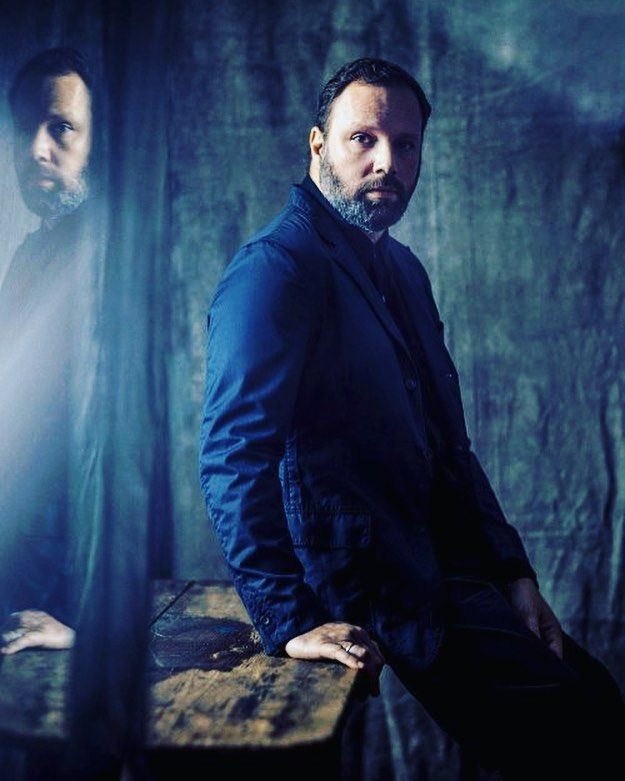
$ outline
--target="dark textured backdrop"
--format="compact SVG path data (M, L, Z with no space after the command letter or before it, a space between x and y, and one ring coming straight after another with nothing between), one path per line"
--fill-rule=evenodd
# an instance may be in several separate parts
M273 2L187 0L173 5L177 18L177 44L162 91L168 115L158 142L169 150L168 177L163 182L171 198L169 298L154 305L169 317L166 408L160 420L167 426L173 512L173 569L178 576L217 577L227 573L206 519L197 479L197 443L203 384L205 316L217 279L238 244L274 214L286 199L289 185L301 178L318 85L344 61L366 54L399 61L422 81L434 108L426 137L421 183L396 236L415 250L428 269L461 379L469 433L510 521L520 530L543 590L566 630L604 660L625 687L625 580L623 567L625 506L625 295L623 197L625 190L625 91L625 8L618 2L511 0L437 2L328 0ZM382 698L370 704L365 724L368 752L362 778L388 778L392 764L397 779L456 779L456 752L386 671ZM25 14L23 38L3 31L2 78L35 46L62 41L71 2L59 0L35 24ZM0 211L1 251L14 246L26 224L23 209L6 193L11 186L3 106L0 191L7 206ZM95 33L98 4L73 43Z

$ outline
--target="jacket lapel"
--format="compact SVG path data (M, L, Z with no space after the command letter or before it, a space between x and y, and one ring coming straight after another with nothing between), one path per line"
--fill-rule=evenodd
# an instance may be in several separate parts
M306 198L305 205L312 211L313 223L328 250L331 257L350 277L360 290L383 326L411 363L413 359L408 347L380 294L339 227L325 211L322 207L317 205L312 199Z

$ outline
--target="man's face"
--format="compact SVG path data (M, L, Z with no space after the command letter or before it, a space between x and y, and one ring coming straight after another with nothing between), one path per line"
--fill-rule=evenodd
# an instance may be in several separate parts
M86 199L88 194L87 167L91 145L91 101L88 89L78 73L46 78L38 89L25 87L23 93L18 96L14 120L15 135L14 146L14 163L23 199L30 210L45 219L52 220L72 211Z
M311 132L311 174L326 197L347 221L370 233L381 232L398 221L404 213L417 183L421 153L422 127L422 114L418 98L408 86L379 86L357 81L348 85L332 104L324 134L316 127Z

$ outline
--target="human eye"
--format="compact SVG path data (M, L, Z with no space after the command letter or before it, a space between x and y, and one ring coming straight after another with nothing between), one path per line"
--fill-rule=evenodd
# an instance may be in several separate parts
M370 134L363 132L358 132L351 135L351 140L363 146L371 146L374 142L374 138Z
M55 139L59 141L63 139L70 132L74 129L70 122L63 120L56 120L50 123L49 129L51 134Z
M412 153L416 151L417 145L415 141L411 139L403 139L398 142L398 146L401 152Z

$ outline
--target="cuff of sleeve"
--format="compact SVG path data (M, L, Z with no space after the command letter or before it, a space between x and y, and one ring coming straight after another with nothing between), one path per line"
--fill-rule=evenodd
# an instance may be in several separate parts
M497 577L502 581L506 583L510 583L521 578L530 578L534 583L538 590L539 586L537 575L535 571L531 566L528 561L520 559L506 559L498 564L497 569Z
M295 594L268 596L235 581L239 594L254 625L260 636L264 652L271 656L286 656L285 645L290 639L328 622L334 620L309 587L303 586L297 589Z
M289 640L325 623L334 620L325 611L314 609L303 612L299 611L286 615L281 611L265 611L260 617L255 626L260 635L264 651L269 656L287 656L285 647Z

